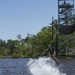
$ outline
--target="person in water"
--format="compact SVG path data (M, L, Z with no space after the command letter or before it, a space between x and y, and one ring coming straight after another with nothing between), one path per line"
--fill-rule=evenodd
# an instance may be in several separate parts
M48 56L49 56L55 61L58 66L59 64L59 63L56 57L55 56L55 49L53 47L49 47L48 52Z

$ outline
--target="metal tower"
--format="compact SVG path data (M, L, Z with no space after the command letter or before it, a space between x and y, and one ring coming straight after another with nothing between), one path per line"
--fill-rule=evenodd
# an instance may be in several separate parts
M58 23L59 25L57 26L60 26L60 28L57 29L59 29L63 32L65 33L67 31L63 29L67 29L69 31L71 30L69 29L70 27L74 22L75 17L74 16L74 0L58 0ZM57 32L57 50L61 49L60 48L60 43L61 45L64 41L63 40L63 36L65 35L62 35L62 41L60 41L60 37L61 33L59 32ZM74 26L72 26L71 31L73 27ZM69 26L69 28L66 27ZM63 27L61 27L61 26L62 26ZM64 28L64 26L65 26L65 27ZM68 34L69 34L69 33L68 32ZM64 51L65 51L65 50L64 49Z
M58 17L59 25L70 25L70 23L74 22L74 0L58 0Z

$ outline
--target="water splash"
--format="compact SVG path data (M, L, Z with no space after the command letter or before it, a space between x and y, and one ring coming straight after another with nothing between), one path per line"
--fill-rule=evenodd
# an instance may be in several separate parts
M56 66L54 61L50 58L40 58L36 60L35 63L32 64L29 68L30 71L32 75L67 75L65 74L60 72L59 68L57 67ZM30 60L28 63L29 64L35 60L31 59Z

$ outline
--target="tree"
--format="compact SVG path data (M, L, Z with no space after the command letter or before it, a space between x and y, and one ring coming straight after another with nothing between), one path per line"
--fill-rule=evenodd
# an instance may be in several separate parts
M18 40L21 40L22 39L21 36L22 38L21 34L19 34L16 36Z

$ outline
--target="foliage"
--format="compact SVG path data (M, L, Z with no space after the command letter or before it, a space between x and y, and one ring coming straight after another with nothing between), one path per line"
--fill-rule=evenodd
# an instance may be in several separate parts
M39 57L39 55L40 55L49 47L47 46L52 44L53 41L53 46L56 50L57 42L56 38L57 32L57 31L55 27L53 26L53 40L52 37L52 26L46 26L42 28L40 32L39 31L36 35L30 34L28 32L27 37L23 38L22 40L21 35L22 34L18 34L17 36L17 40L14 40L8 39L7 42L1 39L0 40L0 57L12 57L16 58L21 57ZM75 41L75 39L73 39L75 34L73 32L73 34L66 36L65 36L62 34L60 34L58 41L60 38L60 44L59 45L60 47L59 54L61 54L60 50L61 52L61 48L62 49L66 50L66 48L72 48ZM58 24L58 21L56 20L54 20L53 25L54 25Z

